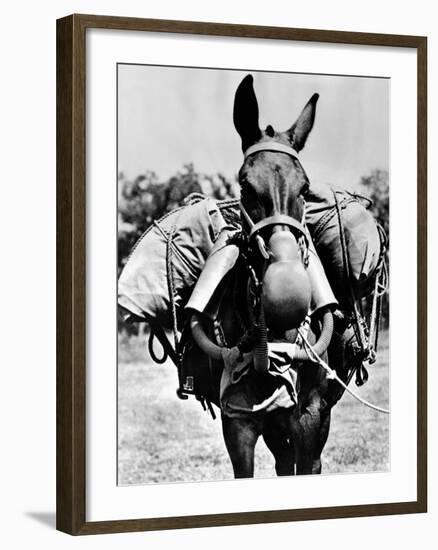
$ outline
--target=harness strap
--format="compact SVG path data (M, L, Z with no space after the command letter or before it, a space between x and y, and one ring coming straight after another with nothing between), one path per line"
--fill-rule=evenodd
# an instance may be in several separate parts
M272 151L286 153L294 158L298 159L298 152L290 146L279 142L272 141L268 141L255 144L246 149L244 153L244 159L248 158L249 156L257 152L264 151Z
M308 235L305 226L299 221L285 214L275 214L263 219L256 223L254 223L241 201L240 203L240 208L243 216L250 228L249 237L250 238L266 227L274 225L285 225L293 229L299 233L299 235L304 237L307 245L309 244Z
M252 228L249 235L250 238L255 234L266 227L274 225L285 225L297 231L300 235L304 236L308 243L308 238L307 233L304 227L301 223L290 216L283 214L276 214L265 218L255 224Z

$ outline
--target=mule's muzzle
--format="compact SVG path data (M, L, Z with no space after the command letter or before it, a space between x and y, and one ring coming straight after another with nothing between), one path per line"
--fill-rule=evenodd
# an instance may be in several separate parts
M273 330L283 332L287 330L299 327L309 311L311 303L311 284L302 260L301 253L295 237L290 231L277 227L270 238L268 247L272 256L272 260L265 273L263 281L263 307L267 326Z

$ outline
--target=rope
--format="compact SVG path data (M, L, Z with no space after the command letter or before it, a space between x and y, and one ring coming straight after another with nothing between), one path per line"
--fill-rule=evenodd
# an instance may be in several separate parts
M156 336L156 334L153 326L151 326L150 331L150 333L148 343L148 347L149 353L153 361L158 364L163 364L167 361L168 357L168 354L166 350L162 344L161 345L163 354L161 358L157 356L155 352L153 343Z
M388 270L386 260L386 252L387 238L383 228L379 223L377 226L379 233L381 249L375 276L371 313L370 317L369 340L373 343L374 359L378 346L378 340L382 307L383 295L387 292L388 286Z
M299 328L298 331L300 335L306 351L310 360L315 362L319 364L327 373L329 379L335 380L353 397L361 403L366 406L378 412L386 414L390 414L390 411L388 409L382 408L372 404L359 396L344 383L338 376L335 370L331 369L328 364L319 357L314 351L312 347L301 328Z
M175 285L173 273L173 251L172 242L176 227L174 224L171 228L168 238L167 243L166 259L167 261L167 274L168 290L171 307L172 319L172 325L174 342L175 350L178 354L179 345L178 338L178 328L176 307L175 298Z

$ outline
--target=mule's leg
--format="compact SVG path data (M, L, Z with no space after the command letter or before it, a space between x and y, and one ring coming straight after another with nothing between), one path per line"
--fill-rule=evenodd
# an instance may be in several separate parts
M320 429L318 450L317 451L317 456L314 458L312 472L314 474L320 474L322 469L321 464L321 454L323 450L328 438L330 425L331 415L331 410L329 410L321 414Z
M295 450L293 445L288 438L279 436L277 434L270 432L264 432L263 435L264 440L267 446L275 458L275 468L277 476L290 476L295 474Z
M222 421L223 434L225 442L232 464L235 478L249 478L254 476L254 457L255 447L258 437L258 430L255 422L249 419L231 418L224 415Z
M314 462L316 458L315 470L318 470L318 466L320 442L320 435L321 419L320 415L321 403L321 398L318 391L315 389L310 392L307 405L301 415L292 419L292 430L296 456L296 474L305 474L320 473L314 470Z

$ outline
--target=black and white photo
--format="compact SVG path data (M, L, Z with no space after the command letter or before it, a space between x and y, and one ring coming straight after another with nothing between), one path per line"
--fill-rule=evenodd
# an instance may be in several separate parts
M350 474L390 471L390 359L389 274L390 234L389 215L390 79L380 77L217 69L118 63L117 68L118 361L117 370L117 483L126 485L318 474Z

